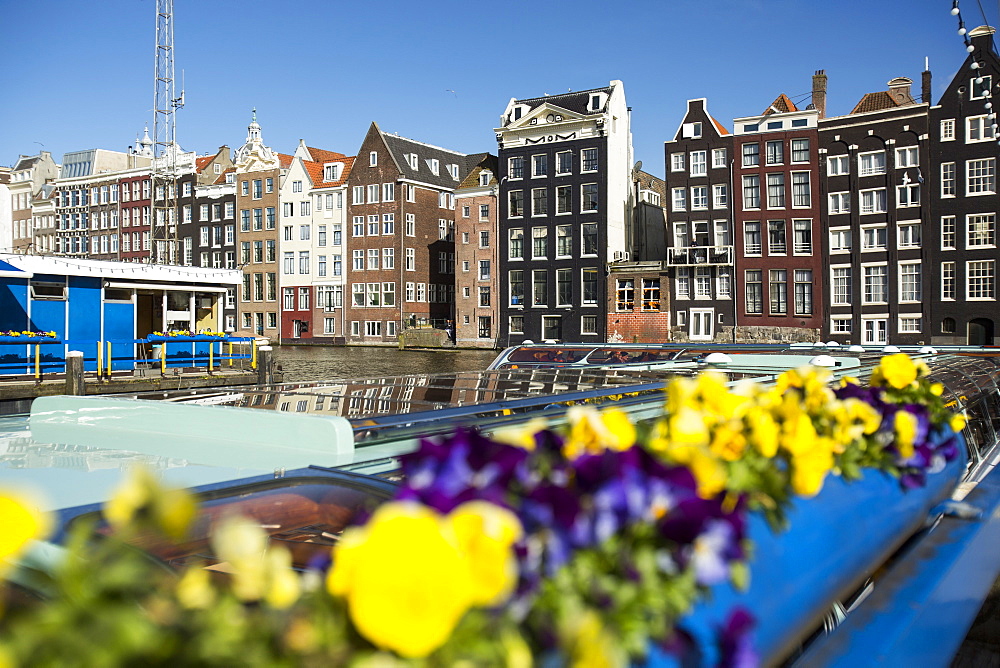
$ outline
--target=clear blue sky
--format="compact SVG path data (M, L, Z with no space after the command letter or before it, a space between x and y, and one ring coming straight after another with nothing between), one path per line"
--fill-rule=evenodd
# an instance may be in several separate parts
M178 138L183 148L204 154L225 143L234 149L243 143L251 109L256 106L265 141L277 151L292 153L300 137L310 145L354 155L373 119L386 131L463 152L497 151L493 130L510 97L531 97L603 86L613 79L622 79L632 112L635 153L649 172L663 176L663 142L673 136L689 98L708 97L710 112L731 129L732 118L758 114L782 91L797 100L810 91L813 70L825 69L829 78L828 115L846 114L864 93L886 89L886 81L899 75L914 79L917 95L925 56L930 58L935 102L965 56L948 0L706 0L531 2L283 0L175 0L176 77L184 70L187 106L178 113ZM64 152L89 148L126 149L152 120L155 0L47 0L43 2L0 0L0 92L0 165L12 165L20 154L35 154L43 145L60 162ZM963 0L962 9L970 28L984 23L975 0ZM997 2L983 1L989 20L996 25Z

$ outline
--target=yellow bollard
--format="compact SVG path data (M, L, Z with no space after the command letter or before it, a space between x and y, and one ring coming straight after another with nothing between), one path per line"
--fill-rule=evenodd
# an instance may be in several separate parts
M35 378L38 379L40 378L40 345L36 343L35 348Z
M210 343L209 348L209 362L208 369L210 373L213 369L213 360L214 344Z
M251 341L252 350L251 361L251 368L256 370L257 366L257 351L256 338Z
M165 340L161 342L160 349L161 375L165 375L166 369L166 342Z
M229 366L232 367L233 365L233 346L232 342L228 342L228 348ZM221 343L220 345L220 351L221 349Z
M107 375L109 378L112 374L112 343L109 339L107 342L107 346L106 367Z
M102 374L103 365L103 361L102 350L103 350L102 343L99 339L97 342L97 375L99 378Z

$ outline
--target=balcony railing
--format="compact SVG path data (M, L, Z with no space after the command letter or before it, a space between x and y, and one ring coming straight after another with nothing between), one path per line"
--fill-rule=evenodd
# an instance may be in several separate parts
M699 246L668 249L667 260L668 265L676 266L699 265L733 265L733 246L727 245L725 246Z

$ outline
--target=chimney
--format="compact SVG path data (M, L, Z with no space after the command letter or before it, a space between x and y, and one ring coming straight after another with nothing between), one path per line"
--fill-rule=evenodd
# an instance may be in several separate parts
M819 120L826 117L827 77L824 70L817 70L812 78L812 104L815 109L819 111Z
M982 60L981 54L984 52L988 53L993 51L993 35L997 30L991 26L985 25L973 29L968 32L968 36L978 55L977 59Z
M925 58L925 68L922 73L921 90L921 102L924 103L931 104L931 72L929 69L929 63L927 58Z

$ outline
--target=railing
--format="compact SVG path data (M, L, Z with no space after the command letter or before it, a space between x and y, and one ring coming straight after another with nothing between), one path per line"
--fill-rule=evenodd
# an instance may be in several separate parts
M248 360L251 369L257 368L257 346L254 338L195 336L133 338L129 339L59 339L43 337L0 337L0 375L29 375L39 381L46 374L66 374L66 353L73 350L84 352L84 371L109 377L116 371L133 371L158 366L163 373L168 368L205 368L210 372L227 366L232 367L238 362L241 369Z
M699 246L668 249L667 264L673 266L702 265L733 265L733 246L725 246Z

